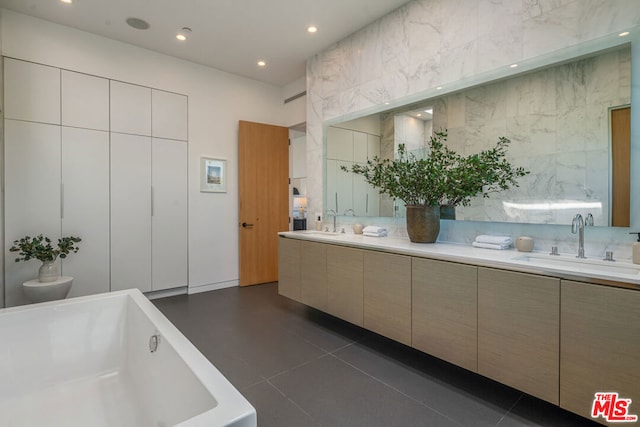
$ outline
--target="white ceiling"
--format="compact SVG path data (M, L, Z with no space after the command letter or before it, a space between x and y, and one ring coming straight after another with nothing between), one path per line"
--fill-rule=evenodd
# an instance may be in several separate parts
M0 7L47 20L205 65L279 86L287 84L305 75L305 60L343 38L401 6L409 0L74 0L73 5L66 5L57 0L0 0ZM144 31L131 28L124 21L130 17L140 18L150 23L150 28ZM178 42L174 36L183 27L191 28L192 32L187 42ZM311 23L320 29L314 34L307 33L306 29ZM257 67L257 60L266 60L266 68Z

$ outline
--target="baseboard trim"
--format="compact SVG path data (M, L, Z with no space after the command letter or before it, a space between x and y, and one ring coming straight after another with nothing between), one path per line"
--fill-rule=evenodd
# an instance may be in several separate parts
M228 281L211 284L194 286L188 286L188 294L193 294L210 291L218 290L231 287L235 287L239 286L239 280L231 280L233 281Z
M144 293L145 296L150 300L167 297L186 294L188 293L188 289L185 285L184 287L173 288L165 290L153 291Z

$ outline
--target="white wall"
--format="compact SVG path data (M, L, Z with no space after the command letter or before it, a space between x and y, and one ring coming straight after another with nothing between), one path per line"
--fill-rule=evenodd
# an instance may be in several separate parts
M188 153L189 211L189 292L238 284L238 227L237 132L239 119L285 126L289 124L283 106L281 88L234 75L45 21L3 10L1 26L2 53L6 56L189 95L189 149ZM201 156L227 159L227 193L199 193L199 160Z
M637 0L601 0L533 1L511 0L414 0L360 30L307 61L307 166L309 211L315 212L323 210L323 160L324 126L435 96L438 86L452 86L507 69L509 64L563 51L575 45L638 26L640 22L640 11ZM561 252L571 253L576 247L576 239L567 226L514 224L464 221L443 221L439 240L469 243L479 234L492 233L533 236L536 240L536 250L547 250L555 243ZM587 230L585 242L587 255L600 256L607 250L614 250L618 258L629 258L632 239L625 228L594 227ZM639 98L640 37L635 36L632 48L632 100ZM640 110L632 107L632 141L640 141ZM391 220L387 225L392 234L406 235L404 220ZM633 167L631 179L633 192L640 192L640 173ZM632 147L632 158L640 158L640 143ZM640 199L636 197L631 212L640 212Z

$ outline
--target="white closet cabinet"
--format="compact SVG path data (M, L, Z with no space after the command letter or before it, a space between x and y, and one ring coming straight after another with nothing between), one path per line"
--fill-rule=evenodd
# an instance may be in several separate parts
M103 78L65 70L62 70L61 79L62 101L62 125L81 128L109 131L109 80Z
M115 81L110 81L110 123L112 132L149 136L151 135L151 89L146 87Z
M62 274L75 278L69 297L101 293L110 291L109 242L109 132L67 127L62 127L62 235L83 238L79 245L80 251L62 261Z
M52 124L60 124L60 99L60 69L24 61L8 58L4 58L4 96L5 118Z
M183 286L187 286L187 149L187 142L153 138L152 143L152 198L152 290L159 290Z
M17 254L8 251L14 241L26 235L33 236L41 233L55 240L60 237L60 151L60 126L13 120L5 120L5 293L5 306L13 306L27 303L22 291L22 283L36 277L40 264L37 260L15 263Z
M151 280L151 138L143 136L111 133L111 140L111 257L111 291L136 288L144 292L152 291Z
M159 90L152 89L152 136L154 137L186 141L188 138L187 107L187 96Z

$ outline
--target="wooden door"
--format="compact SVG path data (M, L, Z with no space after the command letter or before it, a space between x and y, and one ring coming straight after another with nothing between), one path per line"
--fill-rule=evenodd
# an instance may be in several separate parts
M238 169L239 187L239 241L240 263L239 281L242 286L278 281L278 231L288 231L288 181L289 175L288 148L288 129L284 127L241 121L239 121L239 165Z
M630 107L611 110L612 171L612 211L611 226L629 227L630 223L630 160L631 156L630 147Z

